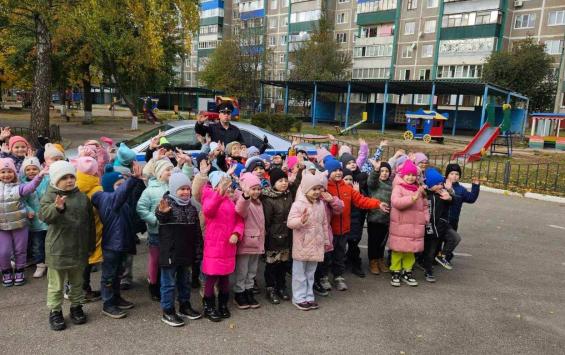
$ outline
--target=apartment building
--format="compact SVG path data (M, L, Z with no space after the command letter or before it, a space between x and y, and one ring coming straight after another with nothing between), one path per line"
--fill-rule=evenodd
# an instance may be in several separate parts
M546 45L546 50L554 59L554 69L559 88L555 103L556 110L565 111L565 59L563 52L565 41L565 0L250 0L200 0L200 30L188 63L183 66L185 82L196 87L198 72L206 65L206 59L222 39L241 31L253 31L255 38L251 44L259 48L268 49L271 56L264 70L264 79L285 80L292 66L288 54L308 38L324 13L333 24L335 37L341 49L351 54L352 62L350 77L356 79L430 80L437 79L480 79L485 59L494 51L510 51L516 41L532 36ZM429 104L429 95L417 95L413 97L402 97L401 103L423 105ZM284 94L281 89L268 88L264 94L267 103L282 100ZM455 106L456 96L437 97L436 105ZM479 98L460 96L458 105L472 107L478 103ZM353 101L364 102L367 98L358 96Z

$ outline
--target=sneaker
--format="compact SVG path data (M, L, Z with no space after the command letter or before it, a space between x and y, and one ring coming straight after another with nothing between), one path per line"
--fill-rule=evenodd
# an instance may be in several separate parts
M436 279L432 272L425 272L425 280L428 282L432 283L436 282Z
M2 274L2 283L4 287L9 287L13 286L14 282L13 275L11 270L7 271L3 271Z
M314 282L313 289L314 293L321 296L325 297L329 295L329 291L328 291L324 288L323 288L319 282Z
M55 331L59 331L63 330L67 327L66 326L62 312L63 311L51 311L49 315L49 321L50 329L54 330Z
M190 302L185 302L181 304L179 304L179 310L177 313L178 316L187 318L191 320L196 320L202 318L202 314L197 311L193 309Z
M14 285L16 286L20 286L25 284L25 277L24 270L22 269L18 269L15 271L14 278Z
M70 308L70 318L73 323L77 325L86 323L87 319L87 318L83 311L82 306L83 305L78 305Z
M268 287L266 290L266 298L273 304L280 304L280 300L276 291L273 287Z
M245 294L247 298L247 303L248 303L250 308L252 309L256 309L260 307L260 303L255 299L253 289L250 289L245 291Z
M114 305L104 305L101 313L111 318L118 319L119 319L123 318L127 316L127 314L128 313Z
M401 285L400 280L400 273L398 272L392 272L391 279L391 285L395 287L399 287Z
M436 261L446 269L448 270L452 270L453 268L450 262L446 259L444 255L440 254L438 254L435 258Z
M408 271L404 272L403 272L401 276L401 280L410 286L418 286L418 283L414 278L412 274L412 272Z
M282 289L277 289L277 293L280 299L287 301L291 298L286 289L286 288Z
M131 309L134 307L134 303L127 301L120 296L116 297L115 296L114 302L115 306L121 310L126 310Z
M328 277L322 277L319 282L322 288L323 288L328 291L330 291L332 290L332 286L330 282Z
M369 269L372 274L379 275L380 273L379 265L378 264L378 260L376 259L371 259L369 263Z
M132 288L132 284L128 281L126 281L122 280L120 283L120 290L130 290Z
M295 306L299 309L303 311L309 311L311 308L311 304L308 302L302 302L300 303L294 303Z
M36 269L33 275L34 278L40 278L44 276L46 272L47 268L47 265L43 263L39 263L36 265Z
M319 304L318 303L314 301L309 301L311 302L308 302L310 306L311 311L312 310L315 310L319 308Z
M366 273L363 271L361 266L359 265L354 265L353 267L352 265L351 271L353 274L361 278L365 278L366 277Z
M101 299L101 295L100 291L98 291L86 290L84 294L84 302L87 303L98 301Z
M344 278L340 276L339 276L334 279L334 283L337 291L346 291L348 288Z
M171 310L165 310L162 316L161 320L166 324L173 327L180 327L185 325L184 321L176 314L174 309L169 309Z
M248 302L246 293L244 292L236 292L238 293L234 293L234 299L233 301L237 308L240 309L248 309L250 306Z

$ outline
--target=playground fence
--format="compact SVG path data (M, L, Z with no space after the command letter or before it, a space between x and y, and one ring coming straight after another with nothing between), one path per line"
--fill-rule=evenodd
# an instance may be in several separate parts
M39 143L37 140L37 137L32 137L30 134L31 130L27 127L11 127L11 131L13 135L17 135L25 137L29 142L38 147ZM44 136L48 136L51 142L61 142L60 126L56 125L50 125L49 131L44 133Z

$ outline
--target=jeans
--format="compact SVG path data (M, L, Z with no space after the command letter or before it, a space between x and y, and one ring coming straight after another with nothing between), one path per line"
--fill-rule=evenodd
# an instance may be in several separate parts
M272 263L266 263L265 268L264 275L266 287L270 287L282 290L286 289L286 274L287 266L286 262L279 262Z
M306 302L313 302L314 300L313 284L314 284L315 273L318 263L314 261L301 261L293 260L292 285L292 301L296 304Z
M52 311L60 311L63 303L63 292L65 281L66 279L70 287L68 295L72 306L77 306L82 304L84 300L84 294L82 288L84 266L80 266L75 268L59 270L49 267L47 271L48 286L47 293L47 307Z
M175 286L177 291L177 297L179 304L189 302L190 298L190 271L188 266L174 266L172 267L161 267L160 284L161 284L160 288L161 298L160 305L163 310L167 310L174 309L175 303L174 299L175 293Z
M123 272L121 276L121 283L128 284L132 285L133 281L133 259L134 255L128 254L124 260L122 264L122 268Z
M258 263L259 259L259 255L255 254L256 255L237 255L236 258L235 277L234 292L239 293L246 291L244 290L252 289L254 284L254 279L257 273Z
M120 296L120 281L123 270L123 263L127 256L126 252L120 252L104 249L103 250L102 274L101 277L101 293L102 299L105 305L111 305L114 300Z
M157 233L152 233L148 232L148 237L147 241L149 246L154 246L158 247L159 245L159 234Z
M27 260L28 231L28 227L18 229L5 231L0 231L0 271L12 270L11 261L12 254L14 256L16 269L24 269L26 265Z
M368 222L368 256L369 260L380 259L384 259L384 253L389 231L389 225L387 224L374 223Z
M404 271L411 272L415 263L415 256L413 252L402 252L392 251L391 260L390 270L394 272Z
M31 249L32 261L37 264L45 262L45 240L47 232L46 230L44 231L31 231L29 234L31 241Z

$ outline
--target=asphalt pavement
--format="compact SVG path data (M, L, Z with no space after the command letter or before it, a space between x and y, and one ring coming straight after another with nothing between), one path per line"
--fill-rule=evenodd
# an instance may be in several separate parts
M460 223L460 230L463 240L457 250L453 271L436 269L438 281L434 284L425 283L422 272L416 271L419 287L392 288L389 275L369 275L364 280L350 274L345 274L350 290L343 292L333 291L329 297L319 298L320 310L302 312L287 302L277 306L268 304L262 294L258 299L263 306L256 310L238 310L232 305L232 318L215 324L204 319L189 322L183 328L172 328L161 322L159 304L149 300L144 275L147 254L145 245L141 245L135 260L135 287L122 295L136 304L126 319L116 320L102 316L100 302L85 305L89 319L88 324L77 326L68 322L68 303L63 306L69 329L61 332L50 331L48 325L48 312L45 305L46 279L31 279L24 287L0 288L0 353L13 354L152 354L156 353L171 354L189 353L210 354L290 354L294 353L359 354L563 354L565 350L565 285L561 277L565 267L565 205L483 192L475 205L465 205ZM200 309L199 294L193 292L193 301ZM93 285L98 286L100 273L94 273ZM364 259L367 249L362 249Z

